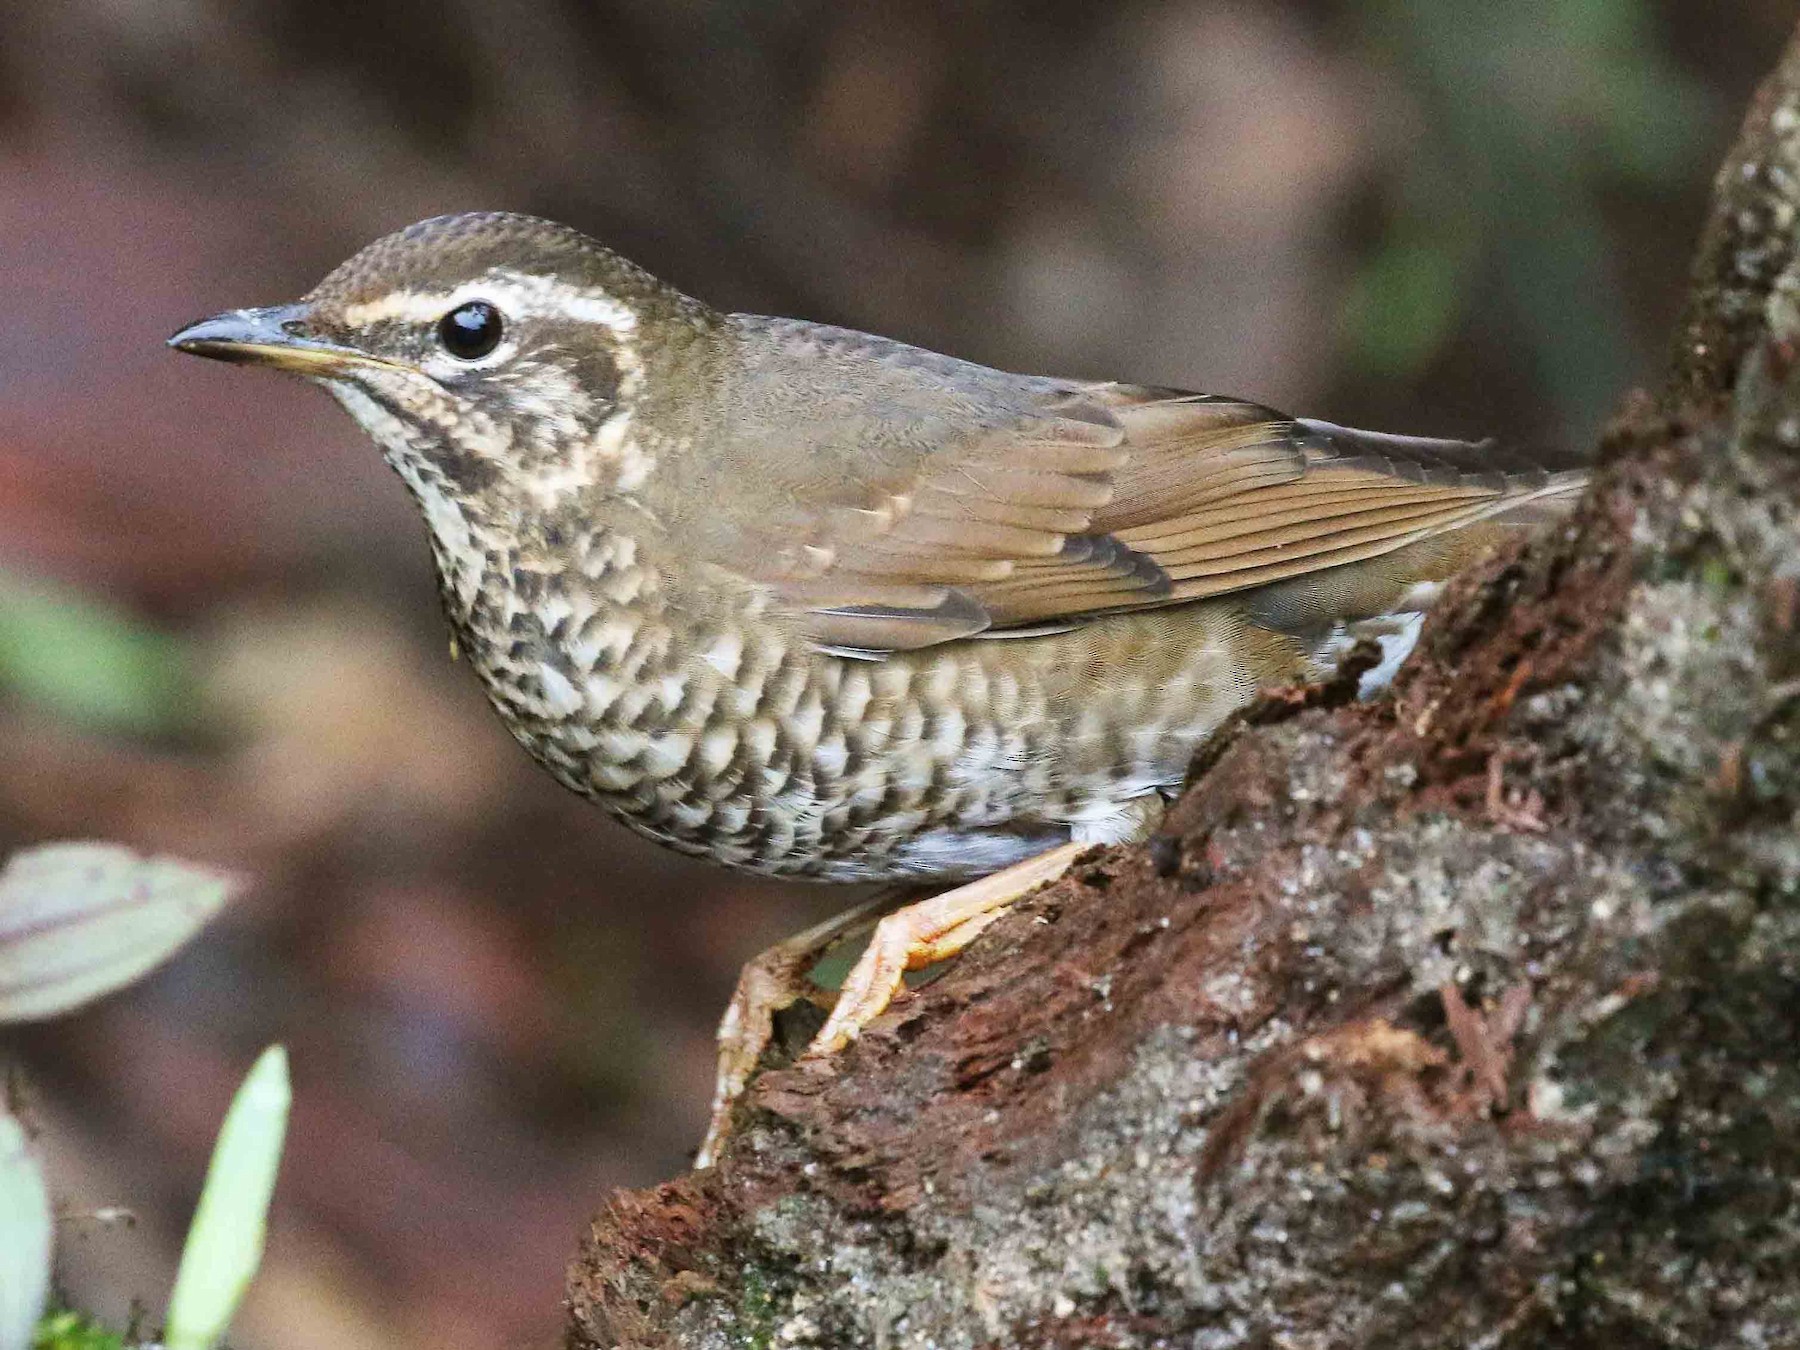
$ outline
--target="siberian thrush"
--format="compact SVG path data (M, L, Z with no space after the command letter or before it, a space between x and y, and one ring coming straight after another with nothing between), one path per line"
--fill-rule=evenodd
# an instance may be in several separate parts
M283 368L322 383L376 441L422 507L452 632L511 733L559 780L662 844L746 871L840 882L974 881L882 918L813 1049L837 1049L886 1006L907 967L955 953L1017 898L1063 872L1086 846L1144 838L1209 732L1261 689L1323 676L1361 635L1384 638L1391 674L1438 585L1510 533L1553 517L1584 481L1471 443L1378 435L1288 416L1235 399L1165 389L1009 374L852 330L710 310L566 226L507 213L430 219L368 246L293 305L232 311L181 330L170 343L198 355ZM854 924L849 916L779 946L747 967L721 1030L721 1073L707 1162L781 1006L816 952Z

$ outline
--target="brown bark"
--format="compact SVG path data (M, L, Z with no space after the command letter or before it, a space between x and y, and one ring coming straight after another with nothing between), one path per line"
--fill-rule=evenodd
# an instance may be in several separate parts
M938 981L904 1000L843 1057L764 1071L720 1168L610 1200L570 1272L571 1344L586 1346L1775 1346L1800 1345L1800 345L1800 40L1759 97L1721 181L1663 396L1636 398L1606 436L1597 484L1571 526L1457 585L1389 699L1360 705L1332 688L1265 702L1220 736L1156 842L1107 853L1000 922Z

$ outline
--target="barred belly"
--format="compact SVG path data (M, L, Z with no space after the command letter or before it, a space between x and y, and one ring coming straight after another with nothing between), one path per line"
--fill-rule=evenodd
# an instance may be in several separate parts
M824 653L765 624L694 625L642 607L574 605L542 595L507 614L491 614L468 645L490 694L522 744L568 787L599 802L640 832L672 848L756 873L845 881L978 876L1069 839L1111 842L1138 836L1161 812L1156 794L1180 784L1196 746L1260 684L1305 674L1295 642L1246 625L1237 609L1214 601L1100 620L1051 642L968 640L872 661Z

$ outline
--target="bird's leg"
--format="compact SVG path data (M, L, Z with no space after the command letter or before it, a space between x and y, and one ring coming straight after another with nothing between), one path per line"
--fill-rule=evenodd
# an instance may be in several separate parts
M808 996L811 986L808 975L815 962L836 942L862 929L872 927L882 915L918 892L914 884L886 887L864 903L770 947L745 964L717 1031L718 1053L716 1087L707 1131L696 1158L697 1168L712 1166L729 1132L731 1112L773 1035L774 1014Z
M1062 845L1006 868L990 876L892 912L878 922L867 947L842 984L834 1009L806 1052L810 1055L828 1055L841 1049L887 1007L902 985L904 972L942 961L964 949L981 931L1004 914L1012 904L1062 877L1093 845L1079 842Z
M714 1100L707 1132L696 1158L696 1168L714 1165L730 1129L732 1110L772 1037L774 1014L808 995L808 972L828 947L861 929L874 927L870 942L845 979L828 1020L808 1048L808 1055L831 1054L842 1048L887 1007L902 986L905 971L922 968L955 955L1016 902L1060 878L1093 845L1071 842L1023 861L990 876L896 910L917 887L903 886L887 889L861 905L768 948L745 965L717 1033L719 1051Z

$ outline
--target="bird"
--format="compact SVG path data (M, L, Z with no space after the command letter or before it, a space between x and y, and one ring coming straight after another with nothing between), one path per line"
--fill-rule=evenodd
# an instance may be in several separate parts
M1363 692L1391 677L1443 583L1511 538L1561 518L1587 481L1584 468L1479 442L1386 435L1286 415L1244 399L1127 383L1020 375L839 326L714 310L565 224L510 212L474 212L427 219L368 244L295 303L232 310L180 329L168 342L183 353L288 371L324 386L376 444L421 509L450 632L510 734L555 778L657 843L746 873L885 886L876 899L772 948L747 964L721 1023L718 1082L700 1167L715 1161L780 1008L800 997L817 955L852 931L873 930L807 1053L827 1056L847 1046L901 991L904 971L953 956L1019 899L1060 876L1093 847L1148 838L1210 734L1263 690L1326 678L1364 637L1383 653Z

